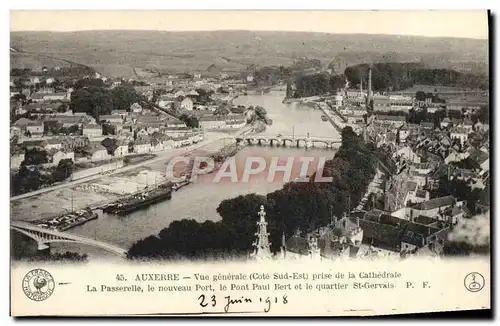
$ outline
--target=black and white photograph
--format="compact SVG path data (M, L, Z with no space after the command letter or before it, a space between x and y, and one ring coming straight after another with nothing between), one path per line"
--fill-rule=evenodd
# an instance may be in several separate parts
M48 304L75 280L63 279L50 267L78 269L84 275L87 268L101 263L136 266L138 276L111 271L111 282L145 282L159 276L167 287L174 274L140 275L139 266L201 264L220 266L228 261L245 265L258 264L291 264L336 267L385 261L386 271L357 270L352 274L361 279L397 278L409 288L418 286L388 268L415 259L440 264L449 261L484 261L489 274L490 244L490 164L492 134L490 123L489 11L462 11L429 10L387 11L29 11L16 10L10 12L10 249L12 266L23 266L19 276L20 301ZM265 299L251 295L289 289L284 285L230 284L232 290L248 290L247 296L224 297L220 311L245 311L241 302L259 303L265 313L293 297L293 282L289 294ZM460 293L486 295L491 281L483 270L465 269L458 277ZM379 291L379 286L340 284L317 286L317 292L363 289ZM150 287L110 290L105 283L87 284L80 292L156 291ZM198 292L198 285L190 287L195 303L216 307L213 292ZM342 277L313 270L303 277L311 282ZM244 274L228 269L220 280L248 280ZM302 276L290 273L273 279L299 280ZM87 308L87 313L101 315L98 306ZM216 275L208 272L210 281L218 285ZM183 279L200 280L197 273ZM399 287L399 280L387 288Z

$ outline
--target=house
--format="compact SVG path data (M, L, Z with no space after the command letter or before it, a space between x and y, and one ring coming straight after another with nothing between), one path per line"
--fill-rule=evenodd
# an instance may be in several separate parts
M184 136L192 131L192 129L187 127L164 127L159 130L162 134L163 134L172 138Z
M429 192L422 189L419 189L419 184L413 181L408 181L407 184L407 193L404 200L404 206L407 206L411 204L419 203L430 200L430 196Z
M457 162L461 161L465 159L469 156L469 153L465 152L459 152L454 150L453 149L445 159L444 161L447 165L448 164L452 162Z
M474 125L472 121L468 118L465 118L461 126L463 128L468 132L466 133L471 133L474 129Z
M442 244L446 235L446 229L415 223L413 221L392 216L387 212L374 209L364 214L363 218L359 220L359 224L363 232L363 242L368 243L379 248L403 254L426 248L433 248L436 243Z
M416 163L420 163L421 160L419 155L415 153L411 147L409 146L404 146L393 153L392 157L395 159L396 158L403 159L410 162Z
M118 115L122 117L123 118L125 118L129 113L125 110L112 110L111 113L111 115Z
M121 157L126 155L129 153L129 149L128 142L124 140L119 140L117 144L117 148L114 150L113 155L116 157Z
M195 90L193 90L189 91L186 95L188 97L197 97L201 95Z
M24 160L25 158L25 154L23 151L19 150L18 149L12 156L11 154L10 163L10 168L13 169L18 169Z
M421 130L426 131L430 131L434 129L434 123L430 122L426 122L422 121L420 124L420 126Z
M26 140L21 144L21 148L23 148L26 150L30 150L35 149L42 150L46 147L47 143L45 140Z
M347 120L347 124L353 125L360 124L364 124L365 121L363 116L345 115L344 116Z
M414 217L420 215L424 215L428 217L435 218L441 212L448 208L452 208L456 204L456 200L453 196L449 195L450 196L441 197L432 199L422 202L411 205L410 215Z
M34 137L32 138L38 137L42 137L44 132L44 126L43 122L39 121L33 121L35 122L30 122L26 127L26 133L27 133L29 137Z
M66 152L66 151L54 149L50 149L52 150L48 151L49 157L51 157L51 161L53 165L58 165L61 160L65 159L69 159L73 161L74 162L75 160L73 151Z
M453 127L451 130L450 134L450 138L453 139L458 139L462 145L466 142L468 138L468 134L469 134L465 128L459 127Z
M141 113L143 109L141 105L137 103L133 103L130 107L130 112L135 113Z
M186 135L187 136L175 137L177 138L172 138L174 148L178 148L190 145L193 141L190 137Z
M489 170L490 160L489 162L489 157L488 153L486 153L480 150L476 149L472 149L468 151L468 158L474 161L479 165L482 170L487 171Z
M39 94L51 94L55 93L55 89L54 88L44 87L46 88L41 88L36 92Z
M43 101L69 101L70 99L70 94L65 92L57 92L59 93L55 93L43 94Z
M379 123L382 124L396 126L400 127L399 126L403 125L406 121L406 117L404 116L399 116L379 115L375 115L374 117L374 121Z
M193 106L194 104L191 98L187 97L182 100L180 105L183 110L191 111L193 110Z
M373 100L373 110L377 112L378 111L382 112L386 112L391 111L391 107L389 98L385 96L381 96L383 97L374 97Z
M245 126L246 124L246 119L239 119L241 120L236 120L226 121L226 127L232 129L239 129Z
M26 109L21 106L18 106L15 110L15 114L18 115L22 115L28 112Z
M18 119L17 121L13 123L13 127L19 128L19 130L23 133L27 132L26 131L26 128L27 126L32 124L37 123L37 121L26 118L23 117L23 118Z
M71 114L72 113L66 114L53 114L45 116L45 121L56 121L61 124L65 127L69 127L75 125L81 126L83 124L94 124L96 123L94 118L90 116L86 115L86 113L82 112L78 112Z
M72 151L78 148L83 148L89 145L89 140L87 137L79 136L73 137L67 136L62 138L62 148L66 151Z
M148 136L138 136L138 137L134 142L134 152L138 154L148 153L152 151L151 140L152 139Z
M35 93L31 95L30 98L32 102L36 102L37 103L46 101L44 99L45 94L44 94Z
M159 98L158 102L158 106L162 108L166 108L169 109L173 108L174 102L170 97L167 97L163 96Z
M13 127L10 127L10 132L9 136L11 140L14 136L16 136L19 138L21 135L22 137L22 132L20 128L15 126L11 126Z
M88 154L89 154L89 158L92 162L105 160L109 159L109 156L107 150L104 146L100 145L101 146L95 146L87 150Z
M427 162L425 163L414 163L412 166L412 170L418 173L425 174L430 174L434 169L433 165L431 163Z
M440 126L440 127L444 129L445 128L446 128L451 125L452 121L447 117L446 117L441 121Z
M486 106L490 103L488 103L488 99L483 97L478 97L480 98L459 98L447 99L446 102L446 106L448 110L455 110L460 111L463 109L469 109L475 111L479 110L482 106Z
M123 117L120 115L101 115L99 118L100 122L106 122L112 124L118 124L123 122Z
M180 127L187 128L186 124L182 121L178 119L171 119L166 121L166 127L171 128L176 128Z
M50 77L46 79L45 82L47 85L51 85L52 84L56 81L55 78ZM50 89L54 90L53 88Z
M83 126L82 130L82 134L90 138L95 137L100 137L103 135L102 126L95 124L87 124Z
M60 138L49 138L47 139L46 140L46 144L45 149L47 150L56 149L54 150L59 150L63 148L62 142Z
M409 128L405 125L404 125L400 127L398 131L399 142L402 143L406 143L406 140L410 134L410 132Z
M39 77L34 76L30 76L29 79L29 84L32 85L39 84L40 82L40 81Z
M479 121L474 125L474 126L473 130L479 132L488 132L489 130L489 124L483 123Z

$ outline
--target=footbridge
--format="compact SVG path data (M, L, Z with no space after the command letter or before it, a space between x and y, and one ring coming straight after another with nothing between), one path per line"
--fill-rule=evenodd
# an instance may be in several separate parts
M246 135L244 136L240 136L235 138L238 144L242 142L247 145L273 146L280 147L314 148L316 147L332 149L338 149L341 144L341 140L337 138L323 137L284 135Z
M19 221L11 221L11 229L15 230L29 237L37 242L39 250L47 249L49 243L75 243L88 245L100 248L122 257L126 256L127 251L119 247L103 242L63 232L39 227L30 223Z

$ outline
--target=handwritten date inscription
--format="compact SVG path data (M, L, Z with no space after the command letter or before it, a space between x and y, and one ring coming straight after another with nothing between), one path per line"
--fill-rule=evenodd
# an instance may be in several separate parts
M255 307L255 303L263 304L263 311L267 313L271 310L272 304L288 304L288 299L286 294L281 297L258 297L253 299L249 297L243 297L245 296L237 297L225 296L223 301L222 301L224 312L229 312L231 307L236 306L242 307L246 305L249 306ZM208 297L203 294L198 297L199 305L204 308L208 306L215 307L219 304L218 303L216 295L212 295Z

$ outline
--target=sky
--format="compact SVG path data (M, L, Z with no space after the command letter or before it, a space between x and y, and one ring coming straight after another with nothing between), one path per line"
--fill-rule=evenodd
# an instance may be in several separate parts
M350 33L404 35L411 35L433 37L458 37L484 39L488 39L488 23L486 11L459 10L383 11L194 11L89 11L11 11L10 31L68 31L91 30L151 30L174 31L219 30L256 30L320 32L345 34Z

